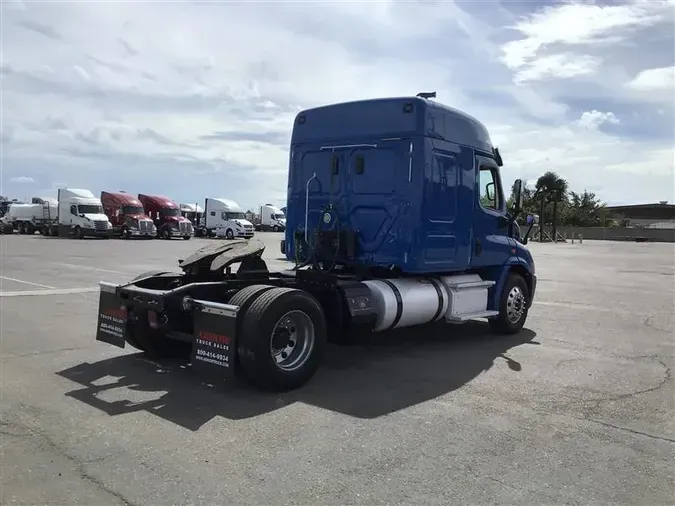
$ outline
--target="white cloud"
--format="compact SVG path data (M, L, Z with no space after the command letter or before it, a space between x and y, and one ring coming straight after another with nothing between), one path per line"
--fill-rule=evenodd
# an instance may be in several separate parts
M11 177L9 180L10 183L19 184L30 184L35 183L35 181L32 177L24 176L19 176L15 177Z
M639 72L636 77L627 84L627 87L642 91L668 90L675 93L675 66L647 69Z
M516 73L515 82L520 84L529 81L537 81L554 78L558 79L562 79L580 76L594 73L599 68L599 63L597 59L586 55L578 55L561 53L541 57L535 60Z
M522 37L504 44L502 48L502 61L510 68L518 71L516 77L523 73L536 73L534 69L542 67L551 67L545 76L555 75L555 68L547 63L555 62L556 58L564 58L563 65L558 67L560 71L557 76L562 78L570 77L571 54L562 55L556 54L540 55L553 46L576 47L582 51L589 46L601 45L605 50L631 37L635 30L658 24L672 18L672 11L674 3L670 1L646 0L617 5L598 5L594 3L565 3L546 7L528 14L511 27L521 33ZM591 60L596 68L597 60L590 59L582 53L579 57L585 62L578 64L583 69L588 69ZM572 76L582 73L577 70Z
M613 112L603 112L595 110L590 111L585 111L581 116L577 122L578 126L584 129L591 130L597 130L602 124L619 124L620 122Z
M95 3L26 4L26 10L3 11L3 183L11 190L12 178L29 172L41 187L50 188L56 180L98 191L111 188L164 193L191 203L211 194L228 196L251 208L269 200L279 203L285 192L290 132L294 115L302 108L346 100L437 91L439 101L464 110L484 122L505 158L504 179L535 178L545 170L557 170L575 188L603 188L597 194L609 200L672 200L672 164L672 136L657 137L634 118L660 118L665 125L674 113L666 92L644 92L645 82L664 84L648 71L672 64L672 44L634 59L625 56L646 28L658 39L656 29L669 14L667 3L650 1L607 6L567 3L538 9L536 4L524 4L529 11L514 23L509 3L493 6L487 16L483 2L413 4L392 1L308 4L266 3ZM633 173L649 174L636 194ZM501 27L513 25L519 35Z

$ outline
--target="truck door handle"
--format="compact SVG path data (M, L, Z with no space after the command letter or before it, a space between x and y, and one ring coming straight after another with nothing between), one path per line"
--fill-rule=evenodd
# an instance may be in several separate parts
M475 254L476 256L480 256L482 252L482 244L480 240L481 239L476 239L475 244Z

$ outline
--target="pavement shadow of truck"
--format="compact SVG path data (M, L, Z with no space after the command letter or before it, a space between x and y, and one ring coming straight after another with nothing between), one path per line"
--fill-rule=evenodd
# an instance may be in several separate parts
M505 360L512 371L519 372L523 366L506 355L510 349L525 344L540 344L534 340L536 333L527 329L510 336L494 336L484 322L470 322L461 326L431 325L371 335L367 342L351 345L329 345L323 367L306 387L283 394L262 393L241 379L226 385L208 385L184 363L164 361L160 363L148 360L141 354L128 354L93 363L84 363L56 373L83 386L65 394L113 416L140 411L146 411L185 428L195 431L213 418L243 419L256 416L300 402L359 418L375 418L430 400L458 389L492 367L496 360Z

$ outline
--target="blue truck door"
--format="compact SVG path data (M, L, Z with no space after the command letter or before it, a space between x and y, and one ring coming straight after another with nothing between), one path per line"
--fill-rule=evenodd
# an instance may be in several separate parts
M481 156L476 156L476 164L478 168L476 176L474 204L475 202L473 245L471 267L486 267L503 265L510 254L511 244L507 233L506 204L497 165L493 159Z
M470 257L467 250L467 243L470 236L471 220L467 220L460 210L472 207L472 201L467 201L472 193L461 191L462 180L466 178L462 163L463 155L459 146L434 141L431 145L431 159L424 166L422 221L420 225L421 237L420 251L424 252L422 262L426 269L434 269L440 272L461 270L467 268ZM469 175L473 177L472 163L473 153L468 159Z

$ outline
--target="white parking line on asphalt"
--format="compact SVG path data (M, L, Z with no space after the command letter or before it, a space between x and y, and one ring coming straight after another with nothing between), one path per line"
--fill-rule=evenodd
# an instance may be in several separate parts
M8 277L4 276L0 276L0 279L3 279L9 281L26 284L48 289L54 289L55 287L47 285L36 283L18 279Z
M130 275L130 273L93 267L66 263L55 263L58 265L72 268L76 269L97 271L109 273L123 275Z
M87 287L85 288L69 288L59 289L55 288L51 289L35 290L28 290L4 292L0 292L0 297L10 297L33 296L63 295L76 294L93 293L99 291L99 287Z

